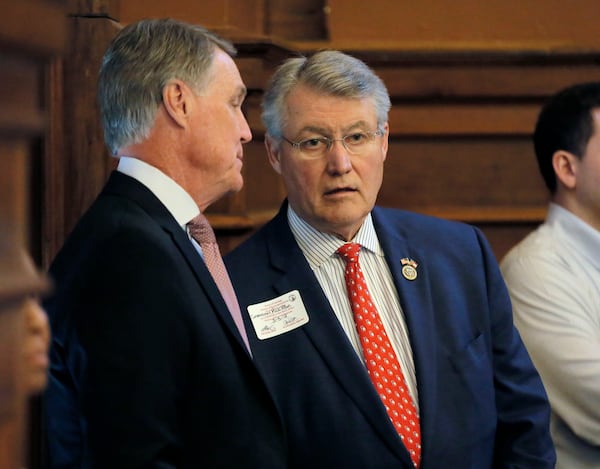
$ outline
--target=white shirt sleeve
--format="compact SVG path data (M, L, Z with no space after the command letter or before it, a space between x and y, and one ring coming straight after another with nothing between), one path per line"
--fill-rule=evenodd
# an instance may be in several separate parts
M600 445L600 305L598 287L583 267L586 260L570 254L562 255L559 246L553 246L557 249L539 249L533 254L525 252L511 253L502 263L502 271L508 287L513 305L515 323L543 380L554 413L567 424L578 437L592 445Z

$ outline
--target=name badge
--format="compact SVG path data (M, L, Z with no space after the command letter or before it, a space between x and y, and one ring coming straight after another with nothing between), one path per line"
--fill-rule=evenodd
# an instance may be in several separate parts
M257 336L261 340L271 338L290 331L299 327L309 322L309 318L306 310L298 290L294 290L284 294L276 298L260 303L248 306L247 310L249 314Z

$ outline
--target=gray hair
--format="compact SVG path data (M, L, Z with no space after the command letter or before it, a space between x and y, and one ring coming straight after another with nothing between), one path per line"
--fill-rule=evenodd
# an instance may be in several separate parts
M330 50L318 52L308 58L300 57L288 59L279 67L270 81L265 92L262 105L262 119L269 135L277 140L282 138L282 128L285 124L285 100L290 91L298 84L303 84L323 94L349 98L372 98L375 106L378 128L388 121L388 115L391 105L389 94L382 80L363 61L339 51Z
M207 82L215 51L218 47L233 57L237 53L231 43L211 33L202 27L171 19L149 19L132 23L124 27L114 38L104 56L100 69L98 84L98 100L106 145L114 156L124 146L141 142L147 138L154 123L157 110L162 100L162 90L169 80L181 79L196 92L200 92Z

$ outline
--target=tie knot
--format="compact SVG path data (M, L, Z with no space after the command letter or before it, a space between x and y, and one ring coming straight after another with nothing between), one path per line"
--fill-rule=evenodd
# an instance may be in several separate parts
M205 216L201 212L187 224L190 233L193 238L200 244L212 243L216 243L215 235L213 230Z
M346 243L337 249L337 253L347 262L357 262L358 258L359 250L360 252L361 245L357 243Z

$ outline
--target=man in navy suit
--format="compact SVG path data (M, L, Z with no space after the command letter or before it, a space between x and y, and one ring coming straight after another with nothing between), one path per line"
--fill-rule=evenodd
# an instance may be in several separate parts
M265 142L270 163L282 177L288 196L277 216L225 258L245 316L255 363L261 369L283 417L289 441L291 466L301 468L518 468L553 468L556 456L549 434L549 407L542 383L513 325L510 301L492 251L480 231L473 227L404 211L375 207L388 147L390 98L383 83L363 62L337 51L322 51L309 58L290 58L275 72L263 101L263 119L267 130ZM413 463L365 367L363 350L354 321L344 279L344 261L335 251L349 241L360 244L359 258L367 285L399 363L420 421L420 459Z
M233 58L233 46L202 28L172 20L147 20L127 25L110 44L101 67L98 93L107 146L121 160L99 196L78 224L49 269L56 289L45 304L52 326L51 373L45 400L49 466L53 468L285 468L287 455L280 416L244 342L245 328L238 329L215 282L203 261L201 249L188 232L187 224L224 194L241 190L242 145L251 140L251 132L240 108L247 92Z

